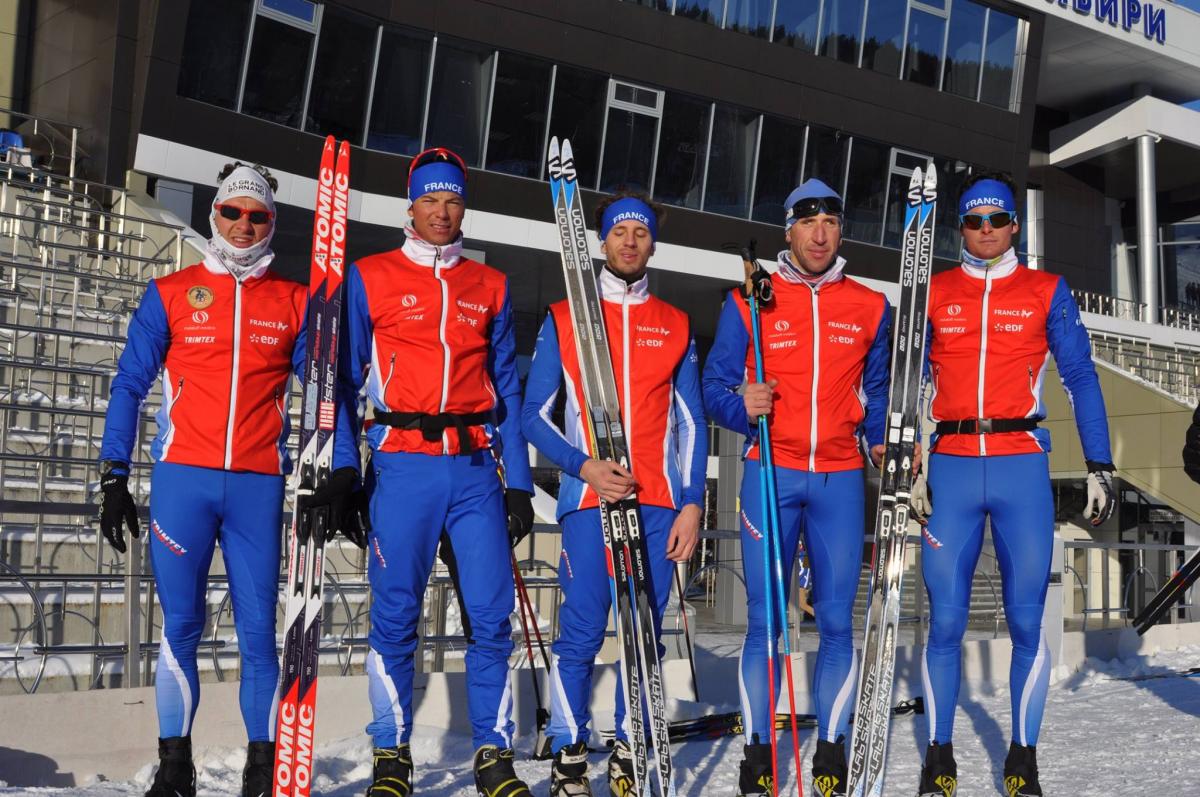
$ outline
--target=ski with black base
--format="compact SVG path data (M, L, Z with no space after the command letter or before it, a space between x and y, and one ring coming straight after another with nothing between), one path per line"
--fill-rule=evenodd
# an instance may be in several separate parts
M638 500L632 495L614 503L600 501L601 524L605 540L615 623L621 655L627 714L634 757L634 794L649 794L647 741L642 713L642 687L646 683L656 776L661 796L675 797L675 788L666 717L664 683L654 628L654 607L650 597L648 556ZM631 464L603 315L587 240L587 231L570 142L551 139L547 165L560 242L567 292L589 421L586 425L596 458L615 462L628 470Z
M1133 621L1133 625L1139 635L1143 635L1160 620L1165 613L1183 597L1200 575L1200 551L1196 551L1171 577Z
M292 484L294 508L299 506L300 499L327 483L332 471L338 343L341 312L349 180L349 144L343 140L335 155L335 138L329 135L325 141L317 183L306 330L306 358L299 458ZM283 652L276 723L276 750L273 797L308 797L311 789L316 713L316 700L323 593L325 546L331 534L327 507L303 511L295 508L289 543Z
M896 315L887 424L866 622L855 713L859 720L853 728L848 777L850 797L878 797L882 796L902 583L905 561L910 493L914 476L912 464L920 429L919 408L923 374L929 277L931 272L937 193L935 169L914 170L907 193L901 255L900 300Z

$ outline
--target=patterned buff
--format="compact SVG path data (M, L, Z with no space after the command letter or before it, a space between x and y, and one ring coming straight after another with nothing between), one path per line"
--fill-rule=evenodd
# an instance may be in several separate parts
M657 241L657 217L652 208L644 202L634 197L625 197L614 202L606 208L600 231L600 239L605 240L613 227L625 221L636 221L644 225L649 231L652 241Z
M273 192L265 177L253 168L246 166L238 166L221 183L210 211L210 226L212 234L206 248L207 252L239 279L255 269L264 257L271 256L270 244L275 231L274 222L264 238L251 246L243 248L237 247L220 235L217 225L217 205L235 197L249 197L263 203L270 212L275 213L275 206Z

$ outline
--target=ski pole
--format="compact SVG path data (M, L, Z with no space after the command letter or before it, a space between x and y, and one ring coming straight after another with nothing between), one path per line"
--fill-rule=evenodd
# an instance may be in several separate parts
M774 598L779 607L783 644L784 662L789 702L789 714L792 719L792 737L798 790L798 794L803 797L803 774L796 721L794 678L791 657L790 632L782 563L781 521L778 508L778 493L769 428L769 418L765 415L759 415L760 489L765 482L767 498L763 511L770 519L764 524L769 542L766 550L771 551L774 569ZM742 250L742 255L747 287L752 293L750 300L755 354L756 381L765 382L765 372L761 339L761 319L758 304L770 302L771 290L763 288L771 283L755 276L759 269L752 243Z
M515 552L512 552L511 561L518 599L520 617L536 704L535 723L537 734L535 741L533 758L537 758L541 752L541 742L550 716L543 704L540 686L536 674L536 666L529 627L531 622L536 632L539 648L546 665L547 677L550 677L549 663L546 657L545 649L523 578L520 572Z
M674 572L676 586L679 597L680 613L682 617L685 639L685 644L687 649L689 665L691 673L694 699L699 703L699 686L687 613L687 609L684 597L684 586L680 571L681 563L677 563Z
M775 689L775 640L773 610L773 603L775 592L770 583L771 576L770 557L771 536L769 528L771 517L767 508L768 492L762 443L764 436L768 434L766 415L759 415L757 420L760 450L759 492L762 511L760 521L765 529L761 532L763 548L763 569L765 585L768 685L770 705L769 716L774 716L777 700ZM753 258L752 245L743 250L742 256L746 269L745 292L750 310L757 383L765 382L762 352L759 309L759 300L770 296L770 288L762 289L761 285L770 286L769 281L756 285L753 276L756 267L752 264ZM772 767L772 789L774 797L778 797L778 751L775 730L772 724L770 736Z

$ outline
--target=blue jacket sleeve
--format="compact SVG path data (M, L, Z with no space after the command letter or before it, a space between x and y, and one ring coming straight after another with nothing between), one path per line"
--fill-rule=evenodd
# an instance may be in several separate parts
M355 264L351 264L345 274L342 327L339 340L337 404L338 408L333 464L334 469L351 466L358 472L361 468L358 442L365 405L363 387L371 361L372 327L365 287Z
M708 415L720 426L753 438L757 430L746 412L743 400L737 391L745 380L745 368L747 349L750 344L749 334L731 292L724 303L718 323L713 345L706 360L702 378L703 405Z
M526 441L521 428L521 389L516 360L516 347L510 298L506 280L505 294L500 312L491 322L491 341L488 360L488 372L498 396L499 431L507 487L523 490L532 494L534 491Z
M682 478L680 505L695 504L703 508L707 474L708 448L708 431L701 390L698 357L694 340L690 338L688 347L676 370L674 393L676 422L674 430L678 450L682 456L681 468Z
M1105 404L1091 355L1090 339L1080 316L1078 307L1065 281L1060 277L1051 302L1046 331L1048 343L1057 365L1065 389L1073 410L1085 457L1089 464L1112 466L1112 459Z
M101 460L130 462L138 431L140 408L157 379L170 344L170 331L165 309L155 282L151 281L129 324L127 343L118 362L117 372L112 382L101 449Z
M884 443L889 397L890 380L891 340L891 309L885 297L884 308L875 337L867 356L863 374L863 386L867 399L866 414L861 427L869 447Z
M565 473L576 477L589 457L588 453L573 446L550 420L550 414L562 383L562 365L556 326L552 315L548 312L539 333L532 363L527 379L522 414L522 428L526 437L535 447Z

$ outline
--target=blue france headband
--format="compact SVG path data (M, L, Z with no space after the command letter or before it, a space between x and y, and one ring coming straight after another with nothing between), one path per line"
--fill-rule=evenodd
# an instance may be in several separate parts
M457 165L447 162L439 161L420 166L413 171L409 181L408 192L410 201L415 201L426 194L439 191L449 191L456 194L466 200L466 181L463 173Z
M644 202L634 197L625 197L614 202L606 208L602 221L600 233L601 240L606 239L613 227L624 221L634 221L639 222L648 228L652 241L657 241L657 217L651 207Z
M816 178L810 178L792 191L784 202L785 216L785 229L789 228L798 220L791 215L792 208L803 199L811 199L834 198L840 202L841 198L836 191L822 181Z
M1009 212L1016 216L1016 206L1014 197L1009 187L1002 182L996 180L984 179L971 186L961 197L958 210L960 216L968 213L974 208L984 206L993 206Z

